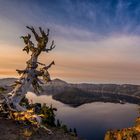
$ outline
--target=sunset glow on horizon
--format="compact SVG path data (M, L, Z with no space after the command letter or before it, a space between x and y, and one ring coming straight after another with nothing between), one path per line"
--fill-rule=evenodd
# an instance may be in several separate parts
M0 77L19 77L15 69L24 69L26 66L26 61L30 58L30 54L23 53L24 44L20 37L21 35L25 35L30 32L26 29L26 25L33 26L38 30L39 25L46 31L50 27L50 41L54 39L55 40L56 48L48 54L43 53L40 58L41 62L48 64L53 60L55 61L56 65L49 70L52 78L59 78L68 82L81 82L104 83L125 83L140 84L140 25L139 23L140 19L139 15L140 11L140 2L137 0L119 1L121 0L109 0L106 2L102 0L99 2L95 0L86 0L88 1L80 0L65 0L67 1L60 0L60 2L53 0L52 2L48 0L21 1L15 0L12 1L8 0L1 0L0 3L0 54Z

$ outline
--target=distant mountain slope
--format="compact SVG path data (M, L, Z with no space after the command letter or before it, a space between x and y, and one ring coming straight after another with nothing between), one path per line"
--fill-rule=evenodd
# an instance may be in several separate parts
M121 103L128 102L133 103L140 104L140 85L122 84L123 85L113 84L89 84L85 83L79 84L74 84L68 83L62 80L58 79L55 79L50 82L42 85L44 90L45 91L41 94L48 94L52 95L54 99L58 100L64 103L66 103L73 106L77 106L82 104L95 101L110 102L114 102ZM4 86L5 87L11 85L17 79L13 78L8 78L4 79L0 79L0 86Z
M131 103L140 104L140 85L122 84L124 85L110 84L89 84L85 83L79 84L71 84L61 80L57 79L58 80L52 80L52 82L45 85L44 84L45 92L47 92L49 94L53 95L53 98L62 102L66 104L68 104L72 106L78 106L82 104L92 102L99 101L106 102L123 103L127 102Z
M123 84L122 85L114 84L89 84L85 83L79 84L74 84L68 83L59 79L55 79L53 80L47 84L44 85L45 91L50 94L57 94L66 90L66 88L77 88L83 91L91 93L96 93L103 94L107 93L116 94L123 94L127 95L140 97L140 85Z
M106 93L119 94L124 94L128 95L139 96L140 98L140 85L122 84L124 85L110 84L72 84L72 86L80 89L83 90L87 91L91 93L104 93L102 94Z
M0 79L0 86L8 86L12 84L13 84L16 79L17 78L2 78L4 79Z
M117 94L124 94L134 96L140 97L140 85L124 84L120 85L116 84L90 84L84 83L80 84L74 84L68 83L62 80L58 79L54 79L46 84L42 85L44 89L45 92L43 93L48 94L57 94L66 90L66 88L77 88L83 91L85 91L91 93L97 93L102 94L106 93ZM14 83L15 80L18 80L15 78L2 78L4 79L0 79L0 86L9 86Z

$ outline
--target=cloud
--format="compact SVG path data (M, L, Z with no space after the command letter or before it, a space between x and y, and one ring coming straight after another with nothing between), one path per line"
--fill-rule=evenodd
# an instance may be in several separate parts
M140 49L139 47L140 41L139 36L130 35L124 34L125 35L119 34L113 34L109 36L95 40L91 40L86 39L81 41L80 39L74 40L68 39L68 37L59 36L55 36L55 40L57 47L51 53L47 54L43 53L41 56L40 61L47 64L54 60L56 61L56 66L50 70L52 77L59 77L69 81L76 81L74 82L84 81L86 82L95 80L97 82L101 81L106 82L119 82L138 83L140 79L139 80L139 76L140 66L139 67L140 59L139 53ZM7 74L7 70L11 74L14 74L14 70L18 68L23 69L25 66L25 62L30 58L26 54L21 51L22 47L15 46L11 46L7 44L2 43L0 48L1 54L0 58L0 63L3 67L3 69L0 69L0 72L3 76L5 68L5 74ZM71 35L80 34L75 32L75 28L70 30ZM83 34L91 34L86 32L86 33L82 30L76 30ZM66 29L61 27L57 30L65 31ZM11 51L10 47L14 47ZM11 73L9 71L11 68Z
M108 82L112 81L123 82L132 82L139 83L140 78L139 74L140 68L139 66L140 62L140 58L139 54L140 50L139 43L140 45L140 27L139 22L140 2L136 0L131 1L111 0L106 1L102 0L98 1L73 0L59 1L47 1L43 0L37 1L36 0L32 1L24 0L26 1L12 0L14 1L6 0L8 1L2 0L0 7L0 30L1 28L0 37L0 64L2 67L0 73L4 75L4 69L6 74L11 71L12 75L15 69L25 67L25 61L29 58L22 51L23 42L19 38L20 36L28 33L29 31L24 27L27 25L32 25L36 28L41 25L46 31L49 27L51 30L50 40L54 39L56 44L56 49L51 53L47 55L43 54L39 60L48 63L52 60L56 60L56 67L54 67L50 70L54 78L59 76L67 80L80 81L103 81Z
M139 36L121 35L113 35L111 36L100 40L92 41L74 41L64 40L58 39L57 44L56 52L52 53L52 58L56 60L56 67L58 71L54 73L56 77L56 75L60 76L60 75L66 79L72 79L76 81L92 81L93 79L96 81L104 81L108 82L110 81L123 82L121 81L130 83L133 82L138 83L140 79L139 77L140 65L139 67L140 59L139 52L140 50L139 45L140 43ZM43 57L45 61L45 56L43 56ZM46 60L48 59L47 57Z
M107 35L118 32L127 33L132 33L139 34L140 32L140 27L139 23L140 17L139 18L140 6L140 2L137 0L130 0L126 1L118 0L110 0L106 1L102 0L98 1L94 1L88 0L89 1L79 0L65 0L67 1L60 0L59 2L55 0L53 1L47 1L43 0L39 1L35 0L33 1L23 0L25 1L13 0L12 1L8 0L6 1L2 0L0 7L0 17L4 17L14 22L23 26L28 25L26 24L37 26L42 25L40 26L45 26L53 24L58 25L63 27L80 29L90 31L100 35Z

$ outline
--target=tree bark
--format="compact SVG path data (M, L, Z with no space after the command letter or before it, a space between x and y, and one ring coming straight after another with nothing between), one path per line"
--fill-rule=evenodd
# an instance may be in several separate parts
M55 48L54 43L54 41L52 41L52 43L49 48L45 48L48 42L49 29L47 33L47 35L39 26L39 28L41 35L41 36L38 35L33 27L26 27L33 33L35 38L37 42L37 46L35 47L31 40L30 41L31 36L29 33L28 36L24 36L20 37L23 38L25 45L27 46L22 50L27 52L27 53L31 52L31 58L26 62L27 64L26 68L23 70L17 70L18 73L22 75L21 76L18 81L15 82L15 87L11 93L8 95L10 95L8 98L8 104L13 106L14 109L18 111L24 111L27 109L21 106L20 105L21 100L23 99L29 90L30 86L32 85L35 91L36 92L38 93L41 88L40 83L41 83L39 79L38 80L38 76L42 76L44 80L46 80L47 83L50 79L50 76L48 72L48 70L53 64L54 66L54 61L47 66L46 65L39 62L38 63L38 58L42 51L47 52L48 52ZM38 68L38 65L45 65L40 70L36 69Z

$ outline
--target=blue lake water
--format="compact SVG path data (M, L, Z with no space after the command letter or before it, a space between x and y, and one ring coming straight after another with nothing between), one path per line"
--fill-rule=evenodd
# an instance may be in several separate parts
M86 139L87 140L103 140L105 132L109 129L118 129L126 127L131 127L134 123L135 120L138 115L138 105L126 103L126 104L105 103L101 102L96 102L82 105L78 107L74 108L52 99L52 96L43 95L39 96L37 96L33 93L29 92L27 95L28 98L33 100L33 102L46 103L51 106L51 104L58 109L56 113L56 118L60 119L63 123L68 125L69 128L76 128L79 136Z

